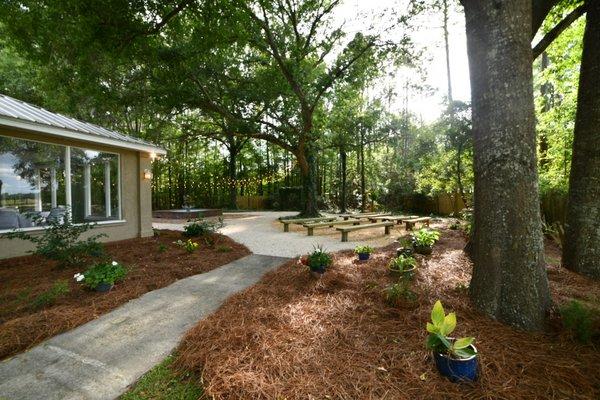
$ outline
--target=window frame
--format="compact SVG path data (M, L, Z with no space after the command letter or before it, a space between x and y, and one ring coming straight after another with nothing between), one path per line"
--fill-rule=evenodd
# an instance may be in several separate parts
M0 134L0 138L6 138L14 140L20 140L63 147L65 151L68 149L69 158L65 157L65 181L68 181L68 185L65 183L65 202L68 207L72 207L72 202L71 179L72 174L71 167L71 148L79 149L83 151L88 150L111 154L117 156L117 181L118 215L116 219L109 219L87 223L91 225L103 225L122 224L128 221L123 219L122 200L122 176L121 172L122 166L122 160L120 152L100 150L92 145L86 148L79 145L66 145L48 141L33 139L26 139L19 137ZM42 231L48 228L48 226L37 226L33 227L5 229L0 229L0 234L18 231L31 232ZM77 223L74 225L82 225L86 222L81 223Z

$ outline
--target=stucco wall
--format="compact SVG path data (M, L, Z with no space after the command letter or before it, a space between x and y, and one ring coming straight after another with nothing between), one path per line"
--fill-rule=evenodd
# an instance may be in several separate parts
M79 147L93 150L113 152L120 154L121 196L121 205L122 219L126 222L119 222L102 225L98 225L86 234L104 233L108 236L100 240L105 242L121 240L152 235L151 181L143 178L144 169L150 169L150 159L148 154L139 152L77 141L54 139L46 135L41 135L33 133L7 130L0 127L0 135L40 141L49 143ZM0 238L0 258L6 258L24 255L33 248L31 243L17 239L11 240Z

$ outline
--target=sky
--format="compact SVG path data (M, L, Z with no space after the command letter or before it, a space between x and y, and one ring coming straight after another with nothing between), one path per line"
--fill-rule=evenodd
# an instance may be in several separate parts
M391 105L391 111L401 111L406 103L408 108L422 118L426 123L434 120L441 114L443 107L441 103L447 92L447 87L445 51L443 43L442 16L441 12L437 14L430 13L417 17L414 24L417 28L409 34L417 47L423 50L425 77L424 82L433 89L425 93L409 93L407 97L405 87L408 78L420 83L423 79L412 71L403 70L393 79L389 79L397 94ZM453 89L453 96L455 100L470 101L470 89L464 16L457 1L449 0L451 7L449 26L450 60ZM391 16L390 10L405 10L407 0L346 0L338 9L338 18L346 20L346 28L347 32L366 31L370 22L377 22L379 18L377 14L383 12ZM401 36L397 33L385 35L391 39ZM387 85L383 82L378 85L377 89L381 89Z

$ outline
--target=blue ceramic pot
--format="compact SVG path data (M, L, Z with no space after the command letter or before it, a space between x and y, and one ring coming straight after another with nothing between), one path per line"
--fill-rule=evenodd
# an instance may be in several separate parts
M370 257L370 253L358 253L358 259L362 261L365 261L369 259Z
M98 292L108 292L112 289L114 285L109 283L101 283L94 289Z
M478 364L477 354L467 359L453 359L447 355L434 352L435 363L438 370L442 375L448 377L453 382L471 382L477 380ZM475 347L471 345L471 347L475 352L477 351Z

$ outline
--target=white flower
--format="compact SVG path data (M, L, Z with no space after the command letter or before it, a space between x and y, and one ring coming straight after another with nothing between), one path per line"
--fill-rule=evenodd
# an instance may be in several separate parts
M85 278L83 274L79 273L78 273L74 275L74 279L78 282L80 282L84 280Z
M81 273L77 273L75 274L74 274L73 278L76 279L79 275L80 277Z
M115 261L112 261L112 266L116 266L119 264Z

